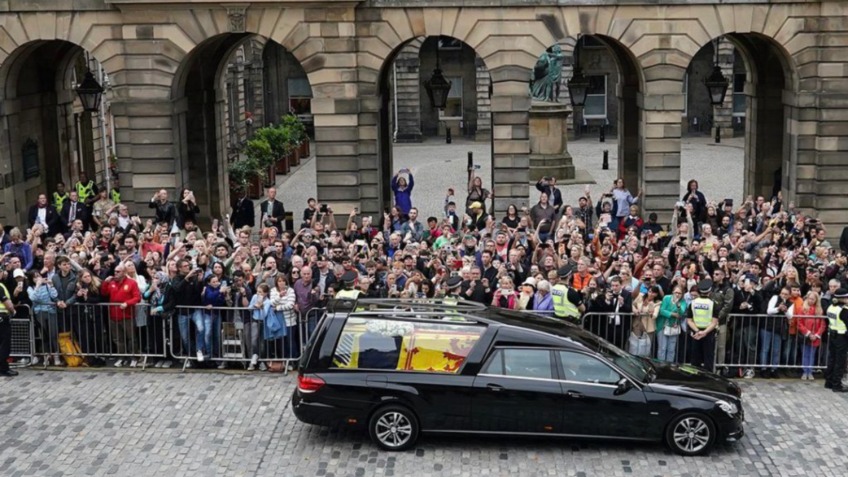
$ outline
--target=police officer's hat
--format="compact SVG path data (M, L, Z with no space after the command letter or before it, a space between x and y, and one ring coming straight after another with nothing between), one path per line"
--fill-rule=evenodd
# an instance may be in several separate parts
M459 276L454 276L450 278L446 281L446 285L447 289L451 290L459 287L463 281L461 277Z
M844 288L838 288L834 294L835 299L836 298L843 299L848 298L848 291Z
M352 286L358 277L358 273L354 271L347 271L341 276L340 281L348 286Z
M569 264L558 269L557 274L559 278L566 278L572 274L573 272L573 267Z
M708 293L712 290L713 284L712 280L706 279L704 279L699 282L697 286L699 293Z

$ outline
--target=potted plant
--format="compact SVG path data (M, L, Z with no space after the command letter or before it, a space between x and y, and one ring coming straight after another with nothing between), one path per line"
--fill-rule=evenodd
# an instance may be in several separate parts
M253 157L243 157L229 164L228 171L231 194L232 198L238 197L242 191L246 191L249 198L254 200L262 197L262 180L264 175L264 171Z
M274 125L262 128L256 133L256 137L260 137L266 140L271 148L276 166L274 171L278 174L286 174L290 172L290 164L287 158L294 146L292 140L289 128L281 125L275 127Z
M261 136L254 136L254 138L246 142L244 149L244 154L255 162L261 171L264 171L263 177L265 180L264 185L269 186L274 185L276 180L274 163L275 161L273 150L267 140Z
M301 158L305 158L309 156L309 138L306 131L306 127L299 117L293 114L288 114L282 117L282 125L288 127L295 146L298 150L298 156L297 161L298 165Z

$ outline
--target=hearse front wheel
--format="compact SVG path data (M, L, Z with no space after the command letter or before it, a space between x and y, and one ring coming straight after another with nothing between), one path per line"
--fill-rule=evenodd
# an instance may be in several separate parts
M666 432L666 442L673 451L679 454L687 456L703 455L709 452L715 443L716 437L716 429L710 418L698 413L687 413L673 419L669 425Z
M419 425L416 417L408 408L398 405L387 405L377 410L372 416L369 422L369 431L371 439L381 448L388 451L400 451L405 450L413 446L417 440L419 432Z

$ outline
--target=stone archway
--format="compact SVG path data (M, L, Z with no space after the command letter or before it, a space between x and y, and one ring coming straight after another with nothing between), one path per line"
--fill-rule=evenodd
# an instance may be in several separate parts
M256 128L279 121L280 116L289 112L289 78L304 78L308 90L308 80L299 62L283 47L272 40L252 33L223 33L198 44L183 61L175 78L173 89L176 119L175 140L178 144L177 193L186 188L193 190L204 217L220 217L228 210L230 202L229 183L226 172L227 164L238 157L240 148ZM286 71L296 71L288 77Z
M791 62L783 50L772 39L756 33L728 33L704 45L692 59L688 69L688 93L690 102L699 95L706 97L706 90L703 84L703 76L711 71L716 61L730 85L722 105L708 106L712 122L709 132L712 137L725 138L732 136L735 130L744 131L745 143L740 196L762 196L768 201L782 189L788 202L796 192L797 172L793 166L793 133L787 128L787 119L793 117L795 90Z
M3 181L5 186L0 207L3 216L17 223L24 223L27 207L32 204L40 193L53 194L58 183L63 183L68 191L83 171L102 188L109 182L110 169L109 158L114 152L110 141L106 142L107 131L100 122L108 120L84 109L74 89L89 69L96 74L103 71L101 65L88 52L78 45L64 40L35 40L19 47L6 60L0 70L1 99L4 126L0 132L0 152L11 162ZM107 101L108 93L104 93L103 101Z
M485 162L491 164L492 150L490 96L491 79L485 62L471 46L460 40L449 36L433 35L416 37L404 42L388 55L379 74L377 93L380 101L378 128L379 182L378 189L378 201L380 210L391 208L393 195L390 184L395 165L393 142L422 142L422 137L444 143L449 135L453 139L479 140L481 144L487 144ZM424 85L434 71L437 56L444 75L451 83L452 87L445 110L439 111L433 109L427 96ZM466 179L463 172L459 177L452 177L453 182L444 182L455 186L457 203L461 211L464 197ZM491 190L491 170L487 170L481 175L488 176L484 188ZM407 90L408 94L398 94L398 87ZM464 170L465 156L459 159ZM492 204L487 202L487 209L492 210Z

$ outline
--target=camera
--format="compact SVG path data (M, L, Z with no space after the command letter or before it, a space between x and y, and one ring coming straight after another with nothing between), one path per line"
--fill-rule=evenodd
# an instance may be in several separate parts
M324 214L328 213L329 208L327 204L322 204L319 209L320 213Z

